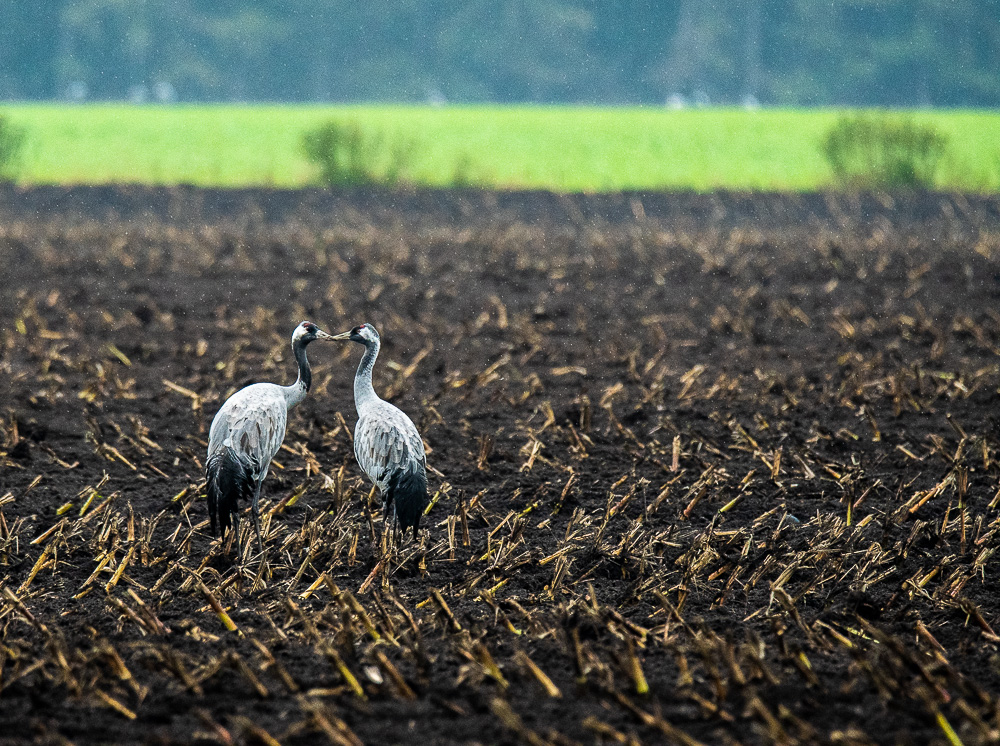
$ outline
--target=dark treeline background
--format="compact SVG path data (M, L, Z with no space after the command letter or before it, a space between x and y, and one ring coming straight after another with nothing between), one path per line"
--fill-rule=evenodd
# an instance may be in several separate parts
M527 102L633 104L697 103L790 105L1000 106L1000 0L688 0L220 0L0 0L0 99L239 101L374 101Z

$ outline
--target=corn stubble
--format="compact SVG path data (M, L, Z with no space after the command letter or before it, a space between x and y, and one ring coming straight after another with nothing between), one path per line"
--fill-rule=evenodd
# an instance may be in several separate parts
M134 742L137 723L150 742L362 744L420 737L431 741L535 744L985 742L1000 737L995 550L1000 543L998 239L996 203L922 194L879 205L873 198L686 197L619 204L614 197L541 199L546 212L490 195L359 196L349 211L267 210L267 193L238 195L232 218L202 219L191 192L172 218L128 213L126 192L116 194L125 206L115 221L73 206L38 220L15 210L0 225L0 255L11 279L0 308L0 373L8 383L0 408L0 726L6 742ZM334 329L373 320L386 335L375 387L410 413L427 441L432 500L419 541L391 541L382 530L377 499L353 462L350 350L330 346L313 350L313 394L295 413L262 495L263 561L209 537L201 473L210 412L234 390L252 381L291 377L286 335L290 323L307 317Z

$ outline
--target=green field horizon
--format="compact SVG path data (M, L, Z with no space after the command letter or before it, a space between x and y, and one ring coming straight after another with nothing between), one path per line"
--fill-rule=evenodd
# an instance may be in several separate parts
M317 168L306 159L301 147L303 133L329 120L352 121L385 135L387 142L409 142L413 147L410 181L417 185L444 187L458 184L504 189L544 189L563 192L602 192L632 190L688 190L811 191L834 187L833 175L821 151L822 138L847 109L686 109L525 106L375 106L243 105L0 104L0 114L27 134L15 181L22 185L130 184L223 187L263 186L293 188L320 184ZM936 189L978 192L1000 192L1000 113L980 110L885 111L933 125L949 138L949 153L938 172Z

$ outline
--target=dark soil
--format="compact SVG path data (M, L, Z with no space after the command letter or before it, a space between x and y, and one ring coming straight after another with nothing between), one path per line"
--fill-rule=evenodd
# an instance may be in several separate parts
M927 194L890 197L647 194L574 197L538 193L316 192L5 188L0 203L0 743L602 743L981 743L1000 738L1000 598L992 591L1000 529L1000 199ZM332 333L372 321L384 338L375 388L411 415L427 443L433 503L419 540L387 545L374 497L353 458L352 378L361 350L355 345L313 344L314 390L296 411L263 493L266 548L263 564L245 532L245 558L210 536L201 478L208 424L225 397L251 381L291 382L290 331L306 317Z

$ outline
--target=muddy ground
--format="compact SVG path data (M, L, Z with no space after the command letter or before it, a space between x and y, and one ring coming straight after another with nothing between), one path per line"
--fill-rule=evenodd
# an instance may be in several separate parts
M314 192L4 188L0 204L0 743L337 743L982 743L1000 738L1000 598L995 594L1000 525L1000 200L952 195L864 196L625 195L564 197L540 193ZM265 556L245 540L245 557L209 536L202 478L207 426L226 396L252 381L291 382L290 332L304 318L334 333L366 320L380 328L384 345L375 373L376 389L412 416L427 444L433 502L419 540L387 545L374 496L353 459L351 382L361 350L355 345L313 344L314 390L296 411L263 492Z

